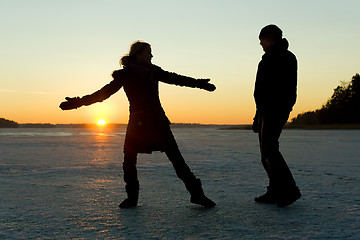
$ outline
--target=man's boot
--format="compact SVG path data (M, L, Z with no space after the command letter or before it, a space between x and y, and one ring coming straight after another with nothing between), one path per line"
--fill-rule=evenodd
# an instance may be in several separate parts
M185 185L187 189L191 195L190 202L196 204L209 208L215 207L216 204L213 201L206 197L203 191L200 179L196 179L193 181L185 183Z
M255 197L255 202L262 203L269 203L269 204L273 203L277 203L279 198L278 195L275 190L270 187L267 187L267 189L268 189L266 193L258 197Z
M138 181L131 183L127 183L125 187L127 194L127 198L124 200L122 202L119 206L121 208L127 208L136 207L138 202L139 188L139 182Z
M301 197L301 194L299 189L297 186L293 186L295 187L290 188L283 192L283 194L280 194L279 201L278 199L277 206L280 207L285 207L292 204L293 203Z

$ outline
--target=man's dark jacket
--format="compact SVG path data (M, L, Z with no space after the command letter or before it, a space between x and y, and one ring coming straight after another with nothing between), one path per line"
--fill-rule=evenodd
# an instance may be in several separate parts
M287 114L291 112L292 108L296 101L297 81L297 61L295 55L288 50L289 45L286 39L283 39L270 50L263 55L258 67L255 86L254 96L258 113L259 113L263 116L272 116L282 114Z

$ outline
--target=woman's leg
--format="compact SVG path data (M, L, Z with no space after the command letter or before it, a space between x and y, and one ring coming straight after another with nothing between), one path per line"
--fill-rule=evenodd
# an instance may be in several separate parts
M201 181L195 177L195 176L191 171L189 167L186 163L177 145L175 140L172 140L171 145L170 143L165 151L167 156L173 165L177 175L184 183L186 188L191 195L190 202L201 205L205 207L214 207L216 204L211 200L205 196L201 185Z
M127 193L127 198L118 206L121 208L127 208L136 206L138 201L139 187L139 182L137 176L137 171L136 167L137 159L137 152L125 151L124 154L123 170L124 174L124 180L126 184L125 188Z
M186 183L187 182L191 182L195 181L196 177L195 176L191 171L189 167L186 163L179 149L178 149L177 145L173 145L172 147L168 148L165 152L168 158L171 162L175 170L177 175L180 179Z

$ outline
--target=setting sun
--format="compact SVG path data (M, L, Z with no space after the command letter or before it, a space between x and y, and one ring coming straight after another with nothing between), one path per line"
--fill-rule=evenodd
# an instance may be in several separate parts
M103 119L99 119L101 120L98 120L97 124L100 126L104 126L106 123L107 122Z

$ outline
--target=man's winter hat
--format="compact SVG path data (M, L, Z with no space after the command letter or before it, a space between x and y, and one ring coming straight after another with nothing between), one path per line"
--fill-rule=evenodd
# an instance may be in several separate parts
M282 30L278 27L276 25L270 24L272 25L268 25L261 29L259 36L259 38L270 37L271 37L275 40L281 40L282 38Z

